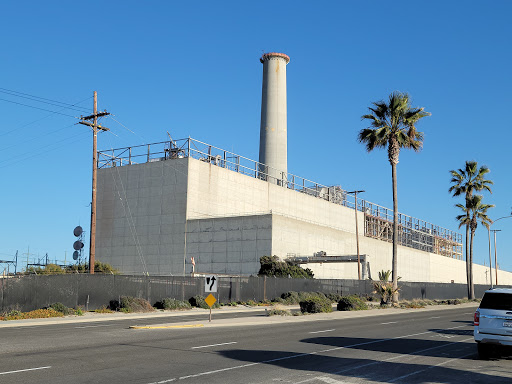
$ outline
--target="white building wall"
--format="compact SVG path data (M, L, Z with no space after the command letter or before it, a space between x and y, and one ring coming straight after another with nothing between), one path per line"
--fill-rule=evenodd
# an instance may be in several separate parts
M185 226L188 159L171 160L100 169L98 174L96 260L111 264L125 273L163 275L180 275L184 273L184 264Z
M290 254L311 255L321 250L330 255L356 255L354 210L276 185L231 171L209 163L190 158L185 158L98 170L97 260L109 263L127 273L143 273L146 269L150 274L179 275L191 273L190 257L196 257L196 271L233 274L256 274L259 269L259 257L266 255L277 255L283 258ZM447 282L465 283L465 262L399 245L398 252L398 273L404 281ZM391 270L392 244L380 240L364 237L363 214L359 212L360 252L369 256L371 277L377 278L379 270ZM346 264L336 267L328 263L315 273L317 278L334 278L333 270L338 270L337 278L355 278L357 269ZM475 284L489 284L488 267L474 265ZM499 284L512 284L512 273L499 271Z
M272 223L272 215L225 217L206 219L190 219L187 224L186 250L187 258L194 257L196 264L195 273L233 274L238 275L256 275L260 268L260 256L271 255ZM186 272L191 272L191 266Z

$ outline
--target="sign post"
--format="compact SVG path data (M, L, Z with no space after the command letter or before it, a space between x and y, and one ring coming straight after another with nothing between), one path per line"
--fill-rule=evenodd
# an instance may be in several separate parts
M205 276L205 292L210 294L206 297L205 301L210 308L209 317L209 322L211 322L212 316L212 307L215 303L217 301L213 294L211 293L216 293L217 291L218 278L214 275L209 275L211 276Z

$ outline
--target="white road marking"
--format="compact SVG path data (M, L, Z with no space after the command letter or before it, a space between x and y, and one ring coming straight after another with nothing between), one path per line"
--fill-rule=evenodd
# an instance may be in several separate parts
M469 312L471 313L464 313L464 315L474 315L474 312Z
M98 327L108 327L112 325L91 325L89 326L84 326L74 327L77 329L89 328Z
M433 317L428 318L430 319L435 319L442 318L440 316L437 316Z
M328 352L365 345L373 344L388 341L400 339L432 333L434 331L426 331L423 332L390 338L374 340L366 342L349 345L348 346L338 347L322 350L316 352L306 353L297 354L274 359L251 363L230 367L211 371L207 371L195 374L179 377L179 380L181 380L203 376L238 369L259 365L271 363L273 362L291 359ZM450 328L446 330L461 328L466 326L462 325L454 327ZM176 379L169 379L170 382ZM304 382L312 380L305 380Z
M170 379L156 382L150 383L148 384L162 384L170 382L176 381L176 378L172 378L174 379Z
M52 367L50 366L44 366L46 367L41 367L25 369L12 371L0 372L0 375L2 375L14 373L24 372L37 370L48 369Z
M468 354L451 359L435 365L430 366L422 370L420 370L401 376L389 381L389 383L392 383L410 376L415 375L419 373L421 373L433 368L441 366L453 361L461 359L474 355L474 351L473 353Z
M207 348L208 347L219 346L232 344L236 344L238 342L229 342L225 343L222 343L209 345L201 346L192 347L191 349Z
M384 323L379 323L382 325L394 324L398 322L386 322Z
M407 355L402 354L386 359L372 362L357 366L343 369L344 370L329 373L331 374L338 374L371 366L398 359L402 359ZM415 351L408 355L411 356L428 351L445 347L462 342L473 340L473 338L469 338L456 342L454 342L444 345L432 347L426 349ZM365 344L371 344L369 343L362 343L356 345L334 348L337 349L348 348ZM315 378L309 379L299 382L294 384L300 384L315 380L317 379ZM394 339L383 339L380 341L388 341ZM396 340L403 337L397 337ZM425 332L421 334L427 333L431 333L429 332ZM459 328L464 326L454 327ZM408 335L411 336L416 336L414 335ZM319 352L324 352L323 350ZM422 357L418 355L417 357Z
M340 381L332 379L333 378L325 377L318 377L317 379L329 384L344 384L345 382Z
M330 329L328 330L317 331L309 332L309 334L311 334L321 333L335 331L335 329Z

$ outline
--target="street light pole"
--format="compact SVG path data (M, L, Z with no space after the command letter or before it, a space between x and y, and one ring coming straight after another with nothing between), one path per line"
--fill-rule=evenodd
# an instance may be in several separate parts
M492 230L493 233L494 231L494 241L495 259L495 271L496 283L496 287L498 284L498 271L497 256L496 239L496 232L502 231L500 230Z
M494 233L494 237L495 257L495 269L496 281L496 285L498 285L497 270L497 261L496 240L496 231L500 231L498 230L491 230L489 225L488 229L489 241L489 251L491 278L491 288L493 288L492 277L492 270L491 249L491 239L490 232L493 231ZM493 221L491 225L502 219L508 218L512 218L512 213L511 215L503 217L501 217Z
M354 205L355 213L356 234L356 244L357 252L358 272L358 279L361 280L361 274L360 253L359 244L358 227L357 206L357 193L361 193L366 192L363 190L354 190L356 191L346 192L350 194L354 194L355 198L355 207Z
M490 262L489 267L489 273L491 286L491 290L493 288L492 271L492 263L491 248L491 244L490 229L490 225L486 228L488 229L489 245L489 258Z

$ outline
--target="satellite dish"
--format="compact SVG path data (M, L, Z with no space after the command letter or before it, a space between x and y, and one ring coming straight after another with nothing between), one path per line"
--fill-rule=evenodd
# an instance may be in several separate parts
M80 241L78 240L74 242L73 247L76 251L77 251L83 248L84 246L84 244Z
M79 256L79 254L77 250L76 249L73 253L73 260L77 260Z
M77 226L73 231L74 236L79 237L83 232L83 230L81 226Z

